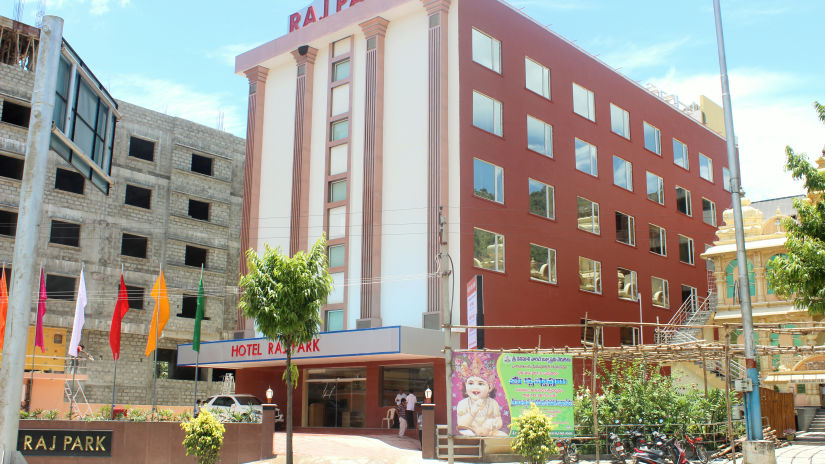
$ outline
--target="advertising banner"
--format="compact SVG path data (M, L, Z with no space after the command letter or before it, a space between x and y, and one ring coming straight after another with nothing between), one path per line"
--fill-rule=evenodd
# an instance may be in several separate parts
M454 406L452 411L455 435L487 437L515 436L517 431L510 429L511 421L534 404L552 420L554 437L572 437L574 433L574 424L572 368L572 357L566 356L540 354L486 353L456 353L453 358L452 397Z

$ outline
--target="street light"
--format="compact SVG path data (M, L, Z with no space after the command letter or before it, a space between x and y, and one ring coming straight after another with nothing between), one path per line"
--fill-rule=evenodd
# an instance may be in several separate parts
M270 386L266 391L265 393L268 403L271 404L272 402L273 397L274 393Z
M432 395L432 391L428 385L427 388L424 393L427 405L431 403Z

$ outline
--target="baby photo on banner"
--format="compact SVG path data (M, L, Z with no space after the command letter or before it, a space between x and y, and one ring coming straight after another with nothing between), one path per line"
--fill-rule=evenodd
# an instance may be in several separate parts
M514 436L517 431L510 429L511 419L519 415L534 404L552 419L553 435L560 437L572 437L574 432L573 408L572 357L538 354L484 353L456 353L453 358L452 396L454 433L458 435L484 437L499 437Z

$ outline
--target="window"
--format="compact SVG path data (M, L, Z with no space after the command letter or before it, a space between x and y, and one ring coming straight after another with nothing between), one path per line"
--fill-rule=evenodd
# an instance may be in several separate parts
M347 196L347 180L342 180L340 181L330 182L329 187L329 197L328 201L332 203L346 200Z
M694 264L694 241L690 238L679 234L679 249L680 261L684 263L690 264Z
M620 327L620 341L621 345L636 345L640 343L640 329L637 327Z
M689 310L695 311L698 307L698 302L697 289L693 287L687 285L681 284L681 298L682 306L689 305L685 307L691 309Z
M554 187L535 180L528 177L529 199L529 212L549 219L554 219Z
M731 176L730 171L727 167L723 167L723 187L725 191L731 192Z
M212 158L192 153L190 170L193 172L201 174L208 176L213 176L213 160Z
M630 191L633 191L632 172L632 164L629 162L619 157L614 155L613 160L613 168L614 184Z
M343 303L344 299L344 292L346 284L345 281L345 272L338 272L336 273L331 273L330 276L332 279L333 288L327 298L327 304L338 304Z
M536 93L550 100L550 70L546 67L529 58L525 57L526 88L531 91Z
M336 87L332 89L331 98L332 101L330 106L331 116L341 115L350 111L350 84L344 84Z
M345 245L333 245L335 246L330 246L328 251L329 255L329 267L331 268L343 266L345 265Z
M716 207L714 202L705 198L702 198L703 221L708 224L715 227L717 219L716 211Z
M611 128L612 132L629 140L630 136L629 113L625 110L611 103L610 105L611 117Z
M735 259L730 262L725 271L726 276L727 298L736 301L740 298L739 291L739 279L738 260ZM747 272L749 283L750 296L754 297L756 293L754 266L752 262L748 260L747 263Z
M331 123L330 130L330 141L335 141L347 138L349 135L349 123L348 119L343 119L338 121Z
M342 144L330 148L329 173L331 175L341 174L346 172L348 168L348 144Z
M182 296L181 313L177 313L177 317L189 318L193 319L196 317L197 307L197 295L187 294L183 294Z
M712 160L708 157L701 153L699 153L699 171L700 177L713 183L713 167Z
M351 39L348 37L334 42L332 46L333 50L333 57L337 57L346 54L350 53L351 49Z
M186 266L197 267L207 267L207 249L202 248L189 245L186 245L185 250L185 256L184 263Z
M337 62L333 64L332 82L335 82L346 79L350 77L350 60L346 59Z
M601 294L601 266L600 262L579 256L579 272L580 290Z
M50 243L74 247L79 247L80 235L80 224L66 222L55 220L51 220Z
M65 133L66 116L68 105L68 99L70 83L70 74L71 64L62 56L58 63L56 86L56 95L53 116L53 120L57 128Z
M77 85L77 95L75 107L76 120L73 129L73 140L83 153L87 154L92 160L100 164L105 152L110 154L111 146L105 148L105 142L107 135L109 112L108 107L84 79L80 79ZM109 133L110 144L112 138Z
M552 138L552 126L540 120L528 115L527 118L527 143L528 149L552 158L553 157Z
M650 252L663 256L667 256L666 243L666 230L663 228L650 223L649 226Z
M126 233L122 233L121 255L145 259L147 256L147 251L148 239L149 238Z
M18 213L10 211L0 210L0 235L2 235L10 237L14 237L16 234L16 224L17 226Z
M806 394L806 385L804 384L797 384L796 386L796 390L797 394Z
M126 285L125 288L126 288L128 305L130 309L134 309L141 310L145 309L144 304L145 289L141 287L136 286L132 286Z
M669 281L653 276L651 278L651 286L652 304L655 306L665 308L669 308Z
M530 273L531 279L544 282L557 283L556 268L556 251L553 249L530 243Z
M676 196L677 210L682 213L688 216L692 216L691 196L690 191L676 185Z
M75 301L76 278L72 277L63 276L51 274L47 274L46 279L46 292L49 299L53 299L69 301Z
M587 173L593 176L598 176L597 153L597 147L577 138L575 140L575 148L576 166L577 170Z
M644 145L646 149L659 155L661 155L661 137L660 130L646 122L643 123L644 133Z
M673 140L674 162L677 165L685 169L689 169L689 165L688 150L687 145L674 138Z
M635 246L635 221L634 217L628 215L618 211L615 212L616 231L616 240L627 245Z
M581 340L583 345L587 344L592 345L596 337L596 333L597 327L593 326L586 326L587 320L585 319L580 319L581 329ZM604 345L604 331L599 329L599 345Z
M328 211L328 235L330 239L343 238L346 234L346 221L347 219L346 206L341 206L334 208L330 208Z
M500 102L476 91L473 91L473 122L474 126L491 133L501 136L503 135L502 128L502 106Z
M474 157L474 194L479 197L500 203L503 203L503 169L497 166L478 159Z
M339 331L344 330L344 313L343 309L339 309L335 310L329 310L325 311L325 329L327 332L334 331Z
M474 28L472 30L472 51L473 61L481 65L498 73L501 73L501 42Z
M649 200L656 202L663 205L664 203L664 192L663 179L655 174L646 171L647 196Z
M57 168L55 179L55 189L78 194L84 194L85 180L83 175L75 171Z
M209 221L209 217L210 205L209 203L191 199L189 199L188 204L188 213L189 217L193 218L198 220Z
M638 296L637 283L637 273L634 271L622 268L617 268L618 290L618 298L632 301L636 301Z
M129 153L128 151L129 156L148 161L154 161L154 156L155 142L135 137L131 137L130 140Z
M4 155L0 155L0 176L18 180L22 180L24 164L24 159Z
M578 229L596 234L600 234L599 217L599 204L581 197L577 197Z
M152 191L149 189L127 184L125 192L125 204L145 209L151 209L151 197Z
M474 266L480 268L500 272L504 272L505 268L505 247L504 236L499 234L481 229L474 228Z
M31 107L15 103L5 99L2 106L2 114L0 114L0 121L21 127L28 128L29 124Z
M592 121L595 121L595 105L593 92L573 82L573 109L575 113Z

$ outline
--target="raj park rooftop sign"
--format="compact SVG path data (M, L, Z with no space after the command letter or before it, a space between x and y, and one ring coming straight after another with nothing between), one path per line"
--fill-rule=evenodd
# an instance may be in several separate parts
M335 14L366 0L315 0L312 4L298 12L292 14L289 18L289 31L290 33L316 22L321 21Z

